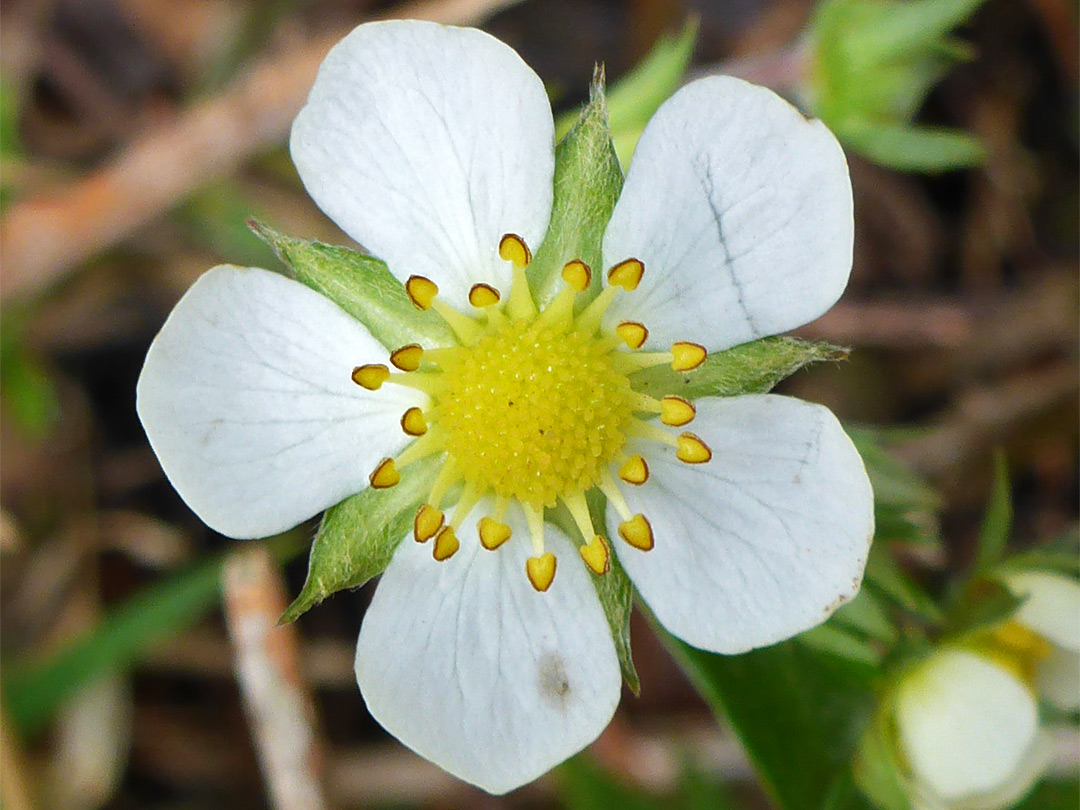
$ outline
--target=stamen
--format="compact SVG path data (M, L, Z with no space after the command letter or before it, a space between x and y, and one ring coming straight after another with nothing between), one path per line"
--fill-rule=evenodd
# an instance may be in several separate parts
M396 457L396 461L399 466L404 467L418 459L443 451L446 445L446 434L440 431L437 426L429 430L410 444Z
M579 259L574 259L564 265L561 274L562 280L577 292L583 292L591 285L592 273L591 268L585 263Z
M577 329L585 334L590 335L596 332L600 325L604 316L614 297L621 287L610 285L605 287L577 318Z
M432 300L431 306L451 328L462 343L470 344L476 341L482 333L480 325L474 320L437 298Z
M662 411L662 402L651 396L640 392L632 392L628 397L631 407L634 411L655 414L660 414Z
M600 489L607 498L610 504L624 521L630 519L632 513L627 504L616 482L608 469L604 469L601 476Z
M447 560L459 550L460 545L458 539L452 526L447 525L443 527L436 537L433 549L433 556L435 560L441 562Z
M469 483L465 487L463 492L455 508L450 524L455 530L460 529L461 524L468 514L478 502L483 493L481 489L473 483Z
M660 421L667 426L680 427L690 423L696 417L696 409L694 405L684 398L674 395L668 395L661 399Z
M390 354L390 363L403 372L414 372L419 368L421 360L424 354L424 349L418 344L414 343L400 347Z
M637 514L630 519L620 524L618 531L623 540L633 547L643 551L650 551L654 546L654 539L651 526L646 518L642 514Z
M403 415L400 422L403 432L410 436L417 437L424 435L428 429L425 417L423 411L418 407L410 407Z
M632 291L636 289L642 278L644 271L644 265L639 259L630 258L615 265L609 269L607 277L610 285L622 287L625 291Z
M677 440L676 458L686 463L697 464L708 462L712 456L710 448L698 437L692 433L687 432L680 435Z
M566 505L580 532L584 541L588 543L597 533L594 528L588 505L583 492L577 491L561 498Z
M423 276L413 275L408 278L405 284L407 294L414 306L423 311L428 310L439 291L438 286L431 280Z
M632 454L629 459L620 466L618 473L619 478L626 483L636 486L642 485L648 480L649 474L648 466L644 458L638 454Z
M434 508L438 509L447 492L461 478L456 460L451 456L444 464L437 475L428 498L428 503Z
M520 503L521 507L525 515L530 534L531 541L534 552L537 556L543 555L545 551L543 520L543 512L533 507L526 503Z
M648 329L642 324L637 322L627 321L623 321L616 327L615 332L630 349L636 350L642 347L648 338Z
M443 526L445 521L445 516L442 511L428 504L423 504L418 510L414 520L414 539L418 542L423 543L436 535Z
M556 557L549 552L535 557L531 557L526 560L526 570L527 576L534 589L540 592L545 592L550 586L554 578L556 570Z
M524 269L529 265L532 259L532 254L524 240L519 235L508 233L501 237L498 249L500 258L511 263L515 269Z
M698 344L687 342L676 342L671 346L672 362L672 368L679 372L688 372L699 368L705 361L707 357L707 352L705 348Z
M413 372L389 373L388 382L432 395L440 392L447 386L441 374L437 373Z
M632 354L628 352L620 352L612 355L612 363L614 368L621 373L628 374L644 369L669 363L675 358L671 352L641 352Z
M400 475L397 470L393 459L389 458L384 458L370 475L369 480L370 486L375 489L383 489L392 487L400 482Z
M474 307L480 309L497 304L500 300L500 294L495 288L487 284L479 283L472 286L468 296L469 303Z
M379 389L390 377L390 372L387 366L380 364L368 364L354 367L351 376L352 381L367 390L374 391Z
M449 363L458 360L467 354L467 350L457 346L451 346L432 349L423 349L423 360L439 366L444 366Z
M512 532L510 527L489 517L483 517L478 524L478 533L482 545L486 550L494 551L511 538Z
M592 572L600 577L610 571L610 549L606 539L597 533L589 543L579 547L579 552L583 560Z
M677 439L669 433L653 424L634 418L625 427L627 435L654 441L674 447L678 449L679 444Z

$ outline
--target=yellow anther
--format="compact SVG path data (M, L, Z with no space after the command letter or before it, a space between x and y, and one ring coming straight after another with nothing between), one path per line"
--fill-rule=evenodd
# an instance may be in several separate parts
M435 536L443 526L445 521L445 516L442 511L428 504L423 504L419 509L414 519L414 539L418 542L423 543Z
M370 391L378 390L390 375L389 369L385 365L379 364L369 364L361 366L355 367L352 372L351 377L354 383Z
M617 336L630 348L635 350L641 348L648 338L648 330L642 323L626 321L619 324L615 329Z
M407 435L416 437L424 435L428 429L426 420L423 411L418 407L410 407L403 415L400 421L402 429Z
M676 342L671 346L672 362L672 367L675 371L684 372L695 370L703 364L707 356L707 350L702 346L688 342Z
M637 514L627 521L620 524L618 530L619 534L629 545L642 551L650 551L654 546L654 539L651 526L646 518L642 514Z
M677 443L676 457L685 463L696 464L708 462L712 457L712 453L709 447L698 437L692 433L687 432L678 436Z
M500 301L500 294L495 288L487 284L479 283L472 286L468 296L469 303L476 308L482 308L495 305Z
M632 291L636 289L640 282L644 272L644 265L640 260L631 258L614 265L608 272L608 281L610 285L619 286L628 291Z
M556 558L551 552L547 552L537 557L531 557L526 560L526 572L531 585L539 592L545 592L550 586L554 578L556 570Z
M661 399L661 410L660 421L667 426L680 427L689 423L695 418L696 414L695 406L687 400L681 397L669 394Z
M578 292L583 292L589 287L592 277L592 272L590 267L581 260L575 259L564 265L561 275L562 280Z
M413 343L403 346L390 354L390 362L398 369L405 372L412 372L418 369L424 352L423 348L418 344Z
M435 542L433 548L433 556L436 561L444 561L448 559L458 551L460 545L453 528L445 525L435 538Z
M531 252L523 239L516 234L508 233L501 238L499 245L499 255L503 260L508 261L517 269L522 269L528 266L532 259Z
M493 551L510 539L512 533L511 528L507 525L496 521L489 517L483 517L478 524L478 532L481 543L485 549Z
M421 310L428 310L439 291L438 286L432 281L425 277L415 275L409 277L405 284L406 291L414 306Z
M618 473L619 478L625 482L636 486L644 484L648 480L649 474L648 466L644 458L640 455L634 454L625 462L620 466Z
M400 475L397 470L393 459L389 458L384 458L369 476L369 482L372 488L379 489L389 488L395 486L400 480Z
M603 536L598 534L593 537L591 542L579 547L579 552L586 565L597 575L602 575L610 571L610 550L607 542Z

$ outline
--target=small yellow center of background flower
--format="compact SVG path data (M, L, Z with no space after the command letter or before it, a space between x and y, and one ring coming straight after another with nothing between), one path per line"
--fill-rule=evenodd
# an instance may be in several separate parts
M626 441L625 428L632 415L630 386L626 376L615 371L608 356L609 349L593 338L577 332L561 333L538 321L508 323L498 332L486 335L459 358L443 367L447 389L436 396L434 415L447 434L446 449L460 464L465 482L536 508L555 506L559 498L592 489L600 483L602 470L615 460Z
M461 546L457 535L467 514L487 495L495 500L477 526L479 543L494 552L514 534L505 519L509 502L517 501L527 522L533 554L527 561L526 574L536 591L547 591L555 576L556 558L544 548L544 510L563 503L580 532L580 557L592 572L601 576L610 569L610 543L594 526L585 493L598 488L621 519L619 537L635 549L648 552L655 543L647 517L630 512L616 479L630 486L644 486L650 477L646 459L624 451L629 436L668 444L683 463L698 464L709 462L712 452L694 433L671 434L647 420L654 416L667 427L682 427L694 419L694 405L674 394L658 399L633 390L628 376L638 370L669 362L676 371L692 371L706 360L706 350L697 344L677 342L666 352L637 352L648 339L648 329L638 322L622 322L607 334L601 320L616 294L636 290L645 268L638 259L627 259L608 270L606 287L576 314L575 298L589 289L593 271L578 259L563 266L564 288L542 312L532 299L525 273L532 256L523 239L508 233L499 244L500 256L513 265L513 282L505 304L498 290L486 284L475 284L467 298L479 317L468 316L438 298L438 286L429 279L413 275L405 287L415 307L435 310L456 333L457 345L430 350L413 343L391 352L390 362L401 374L379 363L355 367L351 378L364 389L375 390L388 383L410 386L429 394L428 406L410 408L401 416L401 430L415 440L394 459L383 459L369 477L372 488L394 487L400 480L398 468L436 453L444 459L427 500L416 513L413 536L420 543L433 540L433 559L447 561ZM449 519L440 507L449 492L460 484L460 495Z

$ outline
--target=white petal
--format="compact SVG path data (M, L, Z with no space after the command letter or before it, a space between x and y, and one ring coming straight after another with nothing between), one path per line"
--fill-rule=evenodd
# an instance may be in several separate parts
M956 810L998 810L1011 807L1029 792L1039 778L1045 773L1053 758L1053 740L1050 734L1043 730L1039 730L1018 765L999 786L989 793L967 799L953 805Z
M697 466L679 462L669 446L650 443L635 447L646 458L651 474L644 486L623 488L631 511L642 514L651 522L656 547L643 553L618 539L616 510L608 508L609 531L621 563L660 622L673 634L702 649L731 654L774 643L817 625L858 591L873 530L872 493L861 458L833 415L826 408L786 397L764 395L698 400L698 416L689 427L713 449L712 461Z
M541 81L512 49L483 32L416 21L395 21L360 25L332 49L322 65L306 104L294 122L289 149L302 179L313 199L343 230L384 261L401 280L415 273L434 279L450 302L464 309L471 284L484 281L507 293L510 267L497 256L500 236L515 232L535 251L546 231L552 199L553 127L550 107Z
M410 390L388 385L377 392L363 391L350 380L355 365L386 361L386 352L360 324L324 297L297 282L266 270L219 266L205 273L180 300L151 346L137 385L137 410L151 444L169 480L192 510L210 527L231 537L259 537L281 532L365 487L374 465L406 442L397 421L404 410L422 399Z
M691 340L716 351L764 336L779 334L811 321L829 309L845 288L852 265L853 215L851 187L843 151L821 121L809 121L772 91L729 77L709 77L687 85L661 106L640 137L625 185L603 239L603 255L606 266L634 256L644 262L645 274L636 292L618 295L607 316L611 324L625 319L644 323L649 328L651 346L666 346L677 340Z
M1021 571L1007 574L1003 578L1010 591L1018 597L1026 599L1015 615L1015 620L1057 645L1076 652L1080 652L1080 583L1064 575L1040 571Z
M948 801L987 794L1003 788L1024 762L1035 739L1037 727L1037 707L1033 697L1023 684L1007 671L981 656L961 650L942 649L903 680L896 694L896 717L899 740L914 777L923 782L937 795Z
M497 795L531 781L592 742L609 722L620 696L620 672L610 632L596 594L575 548L557 529L547 526L547 545L559 560L554 581L547 593L537 593L526 579L525 562L531 551L526 527L513 506L509 516L514 535L494 553L481 548L475 530L477 511L458 533L462 548L443 564L433 561L430 546L404 540L382 578L362 626L356 658L357 679L370 712L394 737L452 774Z

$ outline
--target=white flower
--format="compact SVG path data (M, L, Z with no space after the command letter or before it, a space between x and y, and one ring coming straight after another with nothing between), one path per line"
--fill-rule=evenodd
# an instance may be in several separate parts
M1050 753L1049 739L1039 730L1036 700L1027 685L1007 666L971 650L943 647L901 680L894 699L897 742L906 767L910 797L916 810L991 810L1010 806L1030 789L1047 764Z
M853 232L851 191L844 155L832 135L769 91L729 78L706 78L684 88L661 107L644 133L602 243L608 286L587 308L573 307L592 270L568 255L563 288L538 315L524 271L547 229L553 197L553 122L542 83L511 49L482 32L415 22L390 22L360 26L329 53L291 135L292 156L311 196L346 232L387 263L419 308L433 307L455 329L458 346L402 346L385 366L386 350L337 306L300 284L264 270L218 267L205 274L180 301L151 348L138 387L138 411L163 468L188 505L212 528L239 538L278 533L367 486L393 486L403 466L427 455L442 464L432 495L416 516L414 541L401 542L365 616L355 661L359 685L372 715L402 742L461 778L497 794L526 783L591 742L609 721L620 696L620 671L614 644L587 567L602 577L612 549L660 623L696 647L732 654L773 643L816 625L858 591L873 526L871 491L861 459L827 409L781 396L659 400L631 390L627 375L654 364L695 369L707 353L798 327L825 312L843 291L850 271ZM582 532L584 546L544 520L544 508L564 503ZM584 495L596 487L609 499L605 524L594 527ZM694 419L694 433L670 431ZM462 491L449 515L448 493Z
M1017 628L1034 635L1036 643L1022 644L1032 667L1035 687L1050 703L1065 711L1074 711L1080 707L1080 584L1070 577L1045 571L1025 570L1003 574L1002 579L1014 595L1025 600L1003 631L996 631L999 636L1017 637Z

